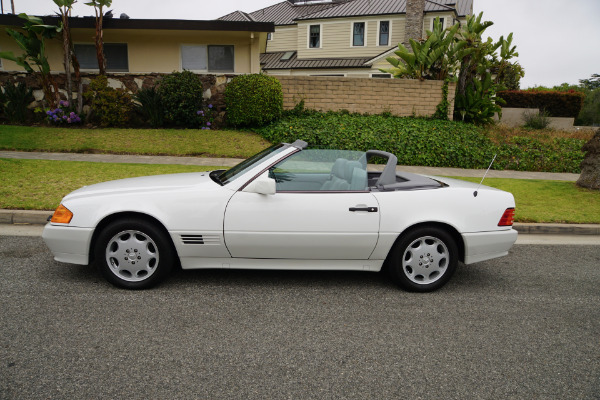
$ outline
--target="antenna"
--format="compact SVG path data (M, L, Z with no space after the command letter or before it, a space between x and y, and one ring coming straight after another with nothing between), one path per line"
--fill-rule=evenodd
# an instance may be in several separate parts
M474 191L473 196L476 197L477 197L478 193L478 191L482 183L490 169L497 155L498 154L495 154L492 160L481 181L480 182L479 187L478 185L477 190Z

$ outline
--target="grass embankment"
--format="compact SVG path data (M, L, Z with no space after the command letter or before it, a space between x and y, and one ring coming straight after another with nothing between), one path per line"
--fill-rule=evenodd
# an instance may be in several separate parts
M141 164L126 164L62 161L0 159L0 209L18 209L51 210L55 209L63 197L70 192L83 186L110 180L141 176L213 170L223 168L214 166L157 165Z
M24 209L51 210L57 206L64 195L82 186L109 180L139 176L185 172L194 172L217 169L221 167L199 166L131 164L119 164L61 161L0 159L0 208L11 209ZM600 223L600 193L578 188L573 182L487 178L484 184L512 192L516 200L516 222L595 223ZM481 178L460 178L466 180L479 182Z
M96 129L0 125L0 150L87 153L127 154L216 157L246 158L269 146L269 142L254 133L234 131L159 129L124 129L120 128Z

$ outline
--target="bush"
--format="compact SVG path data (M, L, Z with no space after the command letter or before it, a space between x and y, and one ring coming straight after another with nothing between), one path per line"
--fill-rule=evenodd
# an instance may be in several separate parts
M107 78L102 74L92 80L87 90L84 94L84 97L91 99L91 119L98 122L102 126L120 126L127 125L131 115L133 106L130 95L126 92L120 89L115 89L108 86Z
M363 115L340 112L321 113L313 111L304 111L299 116L288 112L282 119L267 126L254 130L270 142L292 142L297 139L305 140L313 147L319 147L365 151L371 149L385 150L396 155L400 165L412 165L461 168L487 168L494 154L498 154L493 169L510 169L528 171L579 172L579 165L583 159L582 147L585 141L580 139L554 139L547 143L536 139L515 137L507 143L496 145L489 139L484 130L473 125L459 122L395 117L387 115Z
M583 93L573 90L565 92L545 90L530 90L528 91L502 91L498 92L497 96L503 99L506 103L505 107L524 108L536 108L545 110L550 116L557 117L577 117L583 105L584 97Z
M584 154L582 150L585 140L569 138L555 138L548 142L543 142L537 139L525 137L513 137L509 143L505 143L500 145L497 150L498 156L494 165L494 169L504 169L526 171L563 172L580 173L580 165L584 158Z
M180 127L197 128L199 124L197 111L203 109L203 86L199 76L189 71L184 70L183 72L174 72L170 75L164 77L159 83L158 88L158 92L162 98L165 114L165 121L169 124Z
M486 168L494 153L492 143L479 128L473 125L449 121L393 117L385 115L364 115L339 112L318 113L310 112L300 116L289 115L278 121L255 131L271 142L292 142L297 139L305 140L312 146L338 149L361 150L377 149L391 152L397 156L399 164L447 167L472 168Z
M17 84L8 84L4 86L4 92L0 100L0 112L4 113L9 122L25 123L28 112L27 106L35 100L32 94L32 89L27 87L22 81Z
M524 126L525 128L538 129L546 129L550 125L550 121L549 116L547 112L543 111L537 112L527 111L523 113L523 118L525 123Z
M156 128L164 126L164 118L165 110L163 104L162 98L156 88L157 87L141 88L133 97L139 104L136 104L135 107L145 118L149 122L151 126Z
M76 124L81 122L81 118L77 114L74 109L74 107L70 107L69 101L60 100L57 108L48 110L46 112L48 122L56 125L63 124Z
M240 75L233 78L231 82L227 85L225 92L225 98L227 109L227 123L232 126L251 126L260 127L280 117L283 109L283 95L280 82L276 78L260 74L253 74L249 75Z

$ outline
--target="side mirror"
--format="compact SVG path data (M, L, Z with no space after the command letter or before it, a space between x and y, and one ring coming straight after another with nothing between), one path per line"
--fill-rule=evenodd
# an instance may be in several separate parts
M268 171L258 177L244 188L243 191L244 192L254 193L268 195L272 195L276 193L276 181L268 176Z

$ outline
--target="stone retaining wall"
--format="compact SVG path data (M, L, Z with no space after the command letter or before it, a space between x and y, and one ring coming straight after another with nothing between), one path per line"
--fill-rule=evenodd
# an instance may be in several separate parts
M442 99L442 81L423 81L403 79L386 79L296 76L276 76L282 85L284 101L284 109L291 109L303 99L306 108L327 111L347 110L353 112L376 114L388 112L398 116L431 116ZM222 120L225 110L224 94L226 85L236 75L199 75L205 88L204 99L213 105L218 113L217 119ZM109 86L123 89L134 95L140 88L152 87L165 74L153 73L149 74L107 73ZM34 89L35 102L31 104L30 108L42 106L43 93L39 84L34 75L21 72L0 72L0 84L23 82ZM452 120L454 105L455 84L450 82L448 98L450 104L448 116ZM63 99L66 99L65 82L65 73L53 75L59 87ZM82 73L84 93L90 81L98 74Z
M135 94L140 89L154 86L159 79L168 74L157 73L145 74L115 73L107 73L109 87L124 89L131 94ZM204 99L215 106L217 110L222 112L225 108L224 92L226 85L234 75L210 75L199 75L204 87ZM34 89L34 96L36 100L30 107L42 106L43 93L40 84L33 74L29 74L22 72L4 72L0 71L0 86L9 83L25 82L27 86ZM66 100L66 92L64 89L66 86L66 77L64 73L52 74L60 89L61 97ZM97 76L97 74L89 73L81 73L84 93L91 80ZM76 97L76 91L74 91L74 97Z
M282 83L284 102L284 109L291 109L303 99L305 108L326 111L335 111L344 109L353 112L376 114L388 112L398 116L430 116L434 114L437 106L442 101L442 89L443 81L424 81L404 79L348 78L334 77L283 76L275 76ZM455 83L449 83L448 100L450 104L448 114L449 119L453 118Z

